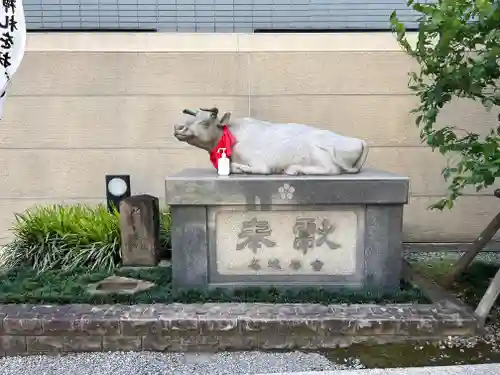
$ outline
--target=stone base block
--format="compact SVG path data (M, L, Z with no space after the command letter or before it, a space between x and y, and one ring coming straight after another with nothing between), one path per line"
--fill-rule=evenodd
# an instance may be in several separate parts
M383 290L398 289L400 280L402 256L402 222L403 206L407 203L409 182L408 178L380 171L367 169L357 174L334 176L233 175L219 178L214 170L187 169L166 179L166 199L172 210L172 228L171 232L173 279L175 286L181 288L235 287L254 286L301 287L316 286L347 289L369 288Z

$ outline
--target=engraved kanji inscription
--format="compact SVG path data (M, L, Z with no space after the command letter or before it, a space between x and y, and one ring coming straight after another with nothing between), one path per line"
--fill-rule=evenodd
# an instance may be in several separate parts
M310 263L310 264L312 268L315 272L320 272L324 265L324 264L321 260L317 259L316 260Z
M301 250L305 255L308 250L314 248L315 244L316 223L314 218L297 218L297 219L293 228L294 237L293 248L297 250Z
M300 260L291 260L290 264L290 268L296 271L298 271L302 266L302 264Z
M340 245L330 239L329 236L335 231L335 226L327 219L323 219L320 226L318 227L315 219L301 217L296 219L293 229L294 239L293 244L293 248L297 250L301 250L305 255L307 251L316 247L320 247L325 244L332 250L340 247Z
M253 270L257 271L261 269L260 260L255 258L254 257L248 267L249 268Z
M250 280L256 280L268 275L267 280L290 282L297 280L304 283L308 279L320 282L320 275L352 275L356 270L358 251L360 246L359 227L360 213L347 207L317 207L308 206L303 209L282 206L279 210L266 207L256 210L243 206L213 211L211 218L214 222L211 241L215 241L214 257L218 274L243 277L248 274Z
M323 219L321 226L317 229L317 233L316 246L320 247L324 244L326 244L331 250L336 249L340 247L340 245L330 240L328 237L330 235L334 232L335 228L333 224L330 224L329 220L327 219Z
M280 264L280 260L276 258L272 259L271 258L268 262L268 267L272 269L279 270L283 269L282 268Z
M276 246L276 242L273 241L269 238L272 232L268 221L264 220L257 220L257 218L253 218L252 220L243 222L241 231L238 235L238 242L236 246L236 250L242 250L248 247L250 249L255 253L260 249L262 249L262 245L265 245L267 247L272 247Z

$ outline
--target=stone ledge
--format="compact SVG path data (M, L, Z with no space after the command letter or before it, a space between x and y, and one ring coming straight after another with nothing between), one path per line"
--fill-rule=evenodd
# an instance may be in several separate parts
M409 178L388 172L371 168L364 168L357 174L325 175L291 176L287 175L259 175L233 174L223 179L219 178L214 170L206 168L187 168L179 172L168 176L165 181L165 202L171 206L186 205L207 206L260 204L265 200L266 204L279 205L335 205L339 204L362 205L406 204L408 202ZM280 189L287 185L295 190L290 196L284 196ZM259 202L255 201L259 197Z
M357 33L304 33L292 34L288 33L266 34L240 33L119 33L112 32L106 33L44 33L32 32L27 35L26 52L53 52L136 52L169 53L216 52L222 53L281 52L393 52L404 54L393 35L387 32ZM409 31L408 35L411 43L415 43L417 33Z
M90 351L139 350L164 351L215 350L286 349L317 349L348 345L355 342L399 342L407 340L437 340L449 336L467 336L476 334L476 321L469 312L454 306L430 305L332 305L328 306L312 304L244 304L232 303L218 304L99 305L69 305L53 306L31 305L0 305L1 330L0 335L0 353L4 355Z

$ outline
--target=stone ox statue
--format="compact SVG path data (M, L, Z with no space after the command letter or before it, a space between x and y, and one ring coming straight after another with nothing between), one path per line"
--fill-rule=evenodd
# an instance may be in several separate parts
M230 158L230 167L231 173L307 175L338 175L344 173L358 173L366 160L368 152L368 146L364 140L343 136L330 131L318 129L307 125L291 123L273 123L246 117L230 120L230 113L225 113L219 120L217 108L192 110L185 109L182 122L174 125L174 135L178 140L205 150L212 153L225 133L225 124L234 138L232 148L227 154Z

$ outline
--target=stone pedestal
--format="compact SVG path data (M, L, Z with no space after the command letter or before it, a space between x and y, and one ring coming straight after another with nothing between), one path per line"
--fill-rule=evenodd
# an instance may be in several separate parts
M172 211L172 226L171 230L173 281L177 288L191 288L259 286L282 286L287 287L314 286L357 289L367 287L386 290L398 289L400 280L402 253L402 212L408 198L409 178L371 169L352 175L328 176L234 175L220 178L213 169L187 169L166 179L166 200Z

